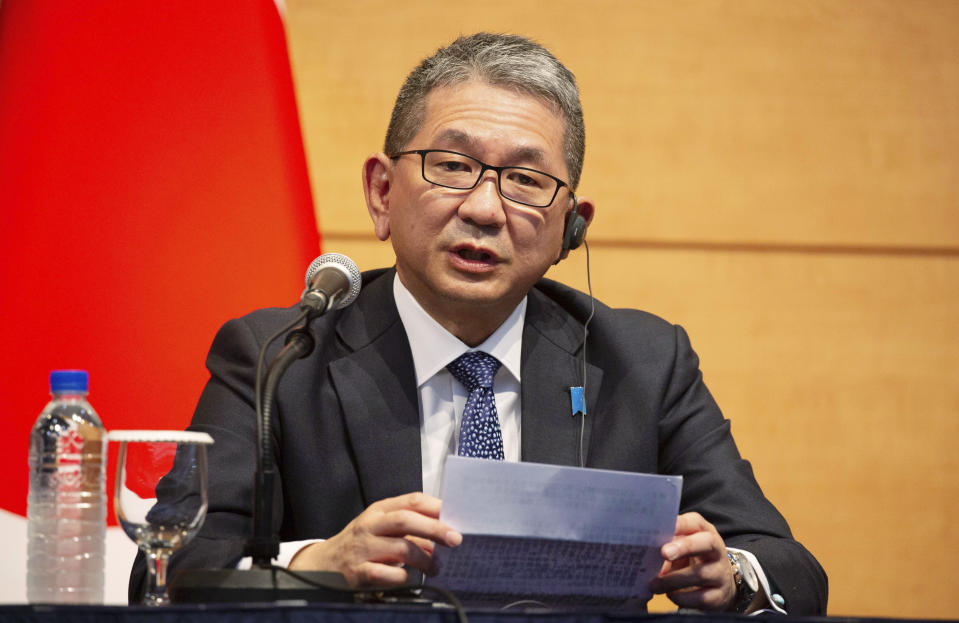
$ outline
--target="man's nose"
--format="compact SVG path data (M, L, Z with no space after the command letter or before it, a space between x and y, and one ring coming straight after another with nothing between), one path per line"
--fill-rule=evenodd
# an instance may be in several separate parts
M486 170L476 186L472 189L461 204L459 210L459 214L462 219L473 222L478 225L500 227L506 223L506 215L503 203L503 199L499 192L497 172L492 170Z

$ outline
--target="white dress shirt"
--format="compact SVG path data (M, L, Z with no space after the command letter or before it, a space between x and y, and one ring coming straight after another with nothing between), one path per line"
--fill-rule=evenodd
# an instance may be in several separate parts
M446 369L447 365L469 350L480 350L497 358L502 363L493 381L494 398L503 438L504 456L507 461L520 461L521 435L520 417L521 411L520 374L522 339L527 301L525 297L501 326L479 346L471 348L446 330L424 310L396 276L393 283L394 298L411 346L419 403L423 491L434 496L440 496L445 458L457 452L460 426L469 391Z

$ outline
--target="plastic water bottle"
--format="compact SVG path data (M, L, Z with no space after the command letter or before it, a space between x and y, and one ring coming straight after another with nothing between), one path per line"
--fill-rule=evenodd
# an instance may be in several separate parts
M80 370L59 370L50 373L51 400L45 407L31 432L29 458L27 597L30 603L102 603L104 591L104 566L106 509L105 486L106 434L98 416L86 399L88 388L88 373Z

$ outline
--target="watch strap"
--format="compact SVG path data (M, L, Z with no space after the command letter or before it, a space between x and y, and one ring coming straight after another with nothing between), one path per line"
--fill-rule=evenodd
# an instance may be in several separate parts
M733 602L732 611L743 613L753 601L756 595L757 590L750 586L746 579L745 574L752 571L750 563L745 557L740 554L727 551L727 555L732 568L734 581L736 588L736 595ZM750 565L750 570L743 569L743 565Z

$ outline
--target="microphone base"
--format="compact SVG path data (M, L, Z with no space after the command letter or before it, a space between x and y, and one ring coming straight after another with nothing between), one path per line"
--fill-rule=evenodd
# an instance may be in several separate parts
M172 603L236 603L285 602L289 601L314 602L355 603L354 593L340 573L321 571L296 573L323 587L312 586L282 571L271 569L186 569L178 572L168 586L168 593Z

